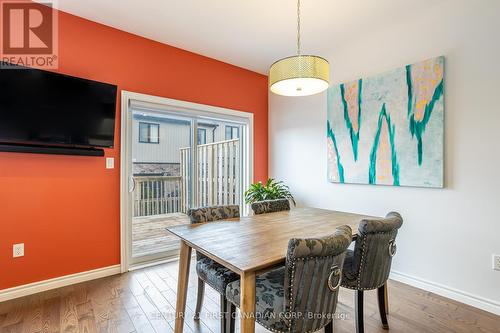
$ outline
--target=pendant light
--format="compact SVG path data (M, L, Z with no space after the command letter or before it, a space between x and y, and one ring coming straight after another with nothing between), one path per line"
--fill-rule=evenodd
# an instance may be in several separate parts
M329 85L329 64L327 60L321 57L313 55L301 55L300 25L300 0L297 0L297 55L281 59L272 64L269 71L269 87L272 92L279 95L288 96L305 96L319 93L327 89Z

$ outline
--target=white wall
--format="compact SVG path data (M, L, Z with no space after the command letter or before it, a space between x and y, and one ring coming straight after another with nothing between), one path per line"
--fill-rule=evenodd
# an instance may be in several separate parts
M403 215L405 222L398 239L398 254L393 265L393 277L500 314L500 271L492 271L492 253L500 254L500 0L448 0L441 3L425 14L391 22L380 22L379 26L368 28L362 36L352 36L351 42L338 49L322 55L329 59L332 67L332 80L334 84L374 74L439 55L445 55L445 189L435 189L333 184L326 181L326 94L300 98L287 98L271 94L269 119L270 175L288 183L301 205L380 215L395 209ZM336 38L324 31L325 43Z

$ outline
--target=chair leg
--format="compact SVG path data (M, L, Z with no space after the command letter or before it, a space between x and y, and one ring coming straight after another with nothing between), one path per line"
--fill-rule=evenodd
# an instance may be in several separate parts
M333 333L333 319L331 322L324 327L324 333Z
M203 304L204 297L205 285L204 281L199 278L198 279L197 299L197 300L195 312L194 317L195 320L199 320L200 316L201 309Z
M227 314L228 308L228 302L225 296L221 294L220 297L220 316L221 320L220 324L221 328L221 333L225 333L229 332L228 317L228 312Z
M228 301L227 302L227 314L228 318L227 318L226 322L229 328L228 327L228 332L230 333L234 333L235 331L236 310L236 306L232 303Z
M385 310L387 315L389 315L389 308L388 295L388 291L387 280L384 286L385 296Z
M356 319L356 333L364 333L364 318L363 309L364 295L362 290L357 290L356 293L355 305Z
M383 328L385 329L389 329L389 327L387 317L387 310L388 306L387 301L387 286L385 283L383 286L379 287L377 291L378 297L378 303L379 311Z

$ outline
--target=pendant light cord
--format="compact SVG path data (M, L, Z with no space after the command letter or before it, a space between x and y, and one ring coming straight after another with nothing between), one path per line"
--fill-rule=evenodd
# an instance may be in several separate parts
M297 54L300 55L301 53L301 46L300 25L300 0L297 0Z

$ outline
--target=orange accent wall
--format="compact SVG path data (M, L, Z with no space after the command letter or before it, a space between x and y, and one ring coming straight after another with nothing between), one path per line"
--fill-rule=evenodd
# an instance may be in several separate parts
M105 169L105 158L11 153L0 153L0 289L108 266L120 263L119 188L119 167L120 139L119 135L120 99L118 95L115 149L106 149L105 156L115 158L116 169L110 170ZM254 113L254 180L266 179L268 172L268 96L266 76L89 21L60 11L59 16L59 72L75 76L117 84L120 91L125 90L245 111ZM12 259L12 244L25 242L25 257Z

